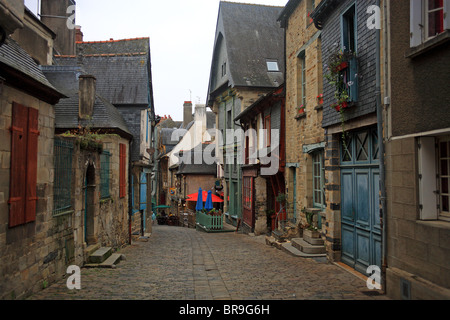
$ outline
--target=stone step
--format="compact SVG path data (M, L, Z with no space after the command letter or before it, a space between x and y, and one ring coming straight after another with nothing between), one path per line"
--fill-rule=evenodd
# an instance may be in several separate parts
M297 257L306 258L322 258L326 257L326 254L311 254L303 252L297 249L297 248L293 246L292 242L286 242L281 245L281 249L289 254Z
M125 260L125 259L124 255L116 253L115 253L111 255L111 256L101 263L90 263L85 265L86 268L115 268L115 267L121 260Z
M272 231L272 235L275 239L279 241L283 241L285 235L283 231L277 229Z
M111 256L112 252L112 248L110 247L102 247L98 249L93 253L89 256L89 263L98 264L102 263L103 262Z
M271 236L266 236L266 244L270 246L272 246L278 249L281 249L281 247L284 242L282 242L276 239L275 237Z
M323 246L324 244L324 242L322 238L320 238L310 237L309 235L305 234L303 236L303 240L308 243L312 245L319 246Z
M296 238L291 240L293 246L300 251L304 253L311 254L325 254L326 250L324 246L322 245L313 245L307 242L302 238Z
M100 248L100 244L96 244L94 245L90 245L86 248L85 252L87 257L91 256L92 254Z

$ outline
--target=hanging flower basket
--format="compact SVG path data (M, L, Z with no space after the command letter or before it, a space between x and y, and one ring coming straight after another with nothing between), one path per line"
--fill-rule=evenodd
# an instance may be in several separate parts
M347 61L343 61L338 65L336 67L336 71L334 72L339 72L347 68L348 68L349 64L349 62Z

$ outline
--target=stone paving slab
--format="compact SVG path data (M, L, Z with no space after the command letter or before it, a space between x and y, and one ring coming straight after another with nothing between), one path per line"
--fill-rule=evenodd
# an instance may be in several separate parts
M372 295L363 280L333 264L293 256L265 244L265 239L236 233L226 233L210 234L186 228L165 226L153 226L153 233L147 242L136 242L119 251L127 257L117 265L115 269L81 269L81 290L68 290L65 279L32 296L30 300L300 300L372 300L387 299L382 295Z

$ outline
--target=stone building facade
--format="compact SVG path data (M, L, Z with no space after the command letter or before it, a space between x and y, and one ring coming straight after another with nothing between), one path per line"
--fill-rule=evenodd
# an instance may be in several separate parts
M378 28L368 28L368 8L372 5L371 1L346 1L322 0L310 15L315 25L321 32L322 61L324 78L323 83L324 104L322 125L325 130L325 145L324 156L326 209L322 228L326 241L327 254L330 260L344 263L364 274L370 265L382 266L384 250L383 245L383 228L381 224L380 199L383 191L380 187L380 171L382 161L380 144L382 140L381 123L377 118L382 107L379 101L381 94L381 43ZM340 87L334 86L325 75L337 75L342 81ZM336 100L336 94L342 97L341 93L346 93L345 104ZM332 65L338 61L338 65Z
M387 294L394 299L450 299L450 230L448 170L449 170L450 100L447 89L449 81L450 61L449 35L450 31L449 1L441 1L443 6L436 6L435 29L423 28L423 23L421 19L427 15L421 1L387 1L388 13L385 23L387 39L386 54L389 58L386 91L387 103L385 108L386 154L387 220L387 259L386 280Z
M302 227L307 225L305 210L316 212L324 212L326 206L324 166L325 156L325 132L322 126L324 107L321 97L323 90L322 44L321 31L316 28L309 14L321 1L290 1L280 15L279 20L286 33L286 132L290 133L286 137L286 166L285 177L288 200L288 219L293 224ZM316 215L315 219L319 222L322 216Z
M284 37L282 31L278 26L276 20L282 8L270 6L232 3L221 1L219 7L219 11L214 45L213 60L211 66L208 94L208 105L216 115L216 142L219 164L217 169L218 178L222 180L225 201L224 211L231 223L236 224L242 217L242 192L241 165L240 156L242 152L243 142L237 140L235 135L229 135L242 127L233 121L239 114L254 103L262 96L269 93L284 83Z
M65 272L64 227L58 228L64 221L58 221L52 217L53 199L53 164L54 152L53 147L55 119L54 105L65 96L52 86L32 58L19 44L7 36L0 46L0 198L0 299L24 298L34 290L37 290L59 277ZM2 16L0 27L3 28L8 21ZM11 34L15 30L7 29Z

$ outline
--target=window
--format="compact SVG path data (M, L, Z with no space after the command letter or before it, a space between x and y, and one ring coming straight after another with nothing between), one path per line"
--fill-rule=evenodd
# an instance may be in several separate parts
M72 193L71 183L72 175L72 163L73 143L59 139L55 139L54 147L55 163L54 193L54 202L53 215L56 216L64 214L72 211L72 201L71 197Z
M264 118L264 135L265 147L270 147L271 145L271 116L269 115Z
M356 13L356 8L354 4L343 14L342 19L342 39L343 51L356 52L356 17L355 19Z
M418 46L442 33L446 30L450 29L450 16L447 11L450 7L450 0L410 0L411 19L410 26L410 32L411 36L410 45L412 47Z
M425 10L425 30L426 30L425 34L427 39L432 38L444 31L444 0L427 0Z
M314 153L312 158L313 162L312 161L313 167L313 204L315 208L323 209L325 206L325 194L324 189L325 191L324 167L324 154L323 150Z
M124 144L119 144L119 197L123 199L126 195L126 145Z
M267 61L267 68L269 72L277 72L281 71L279 69L278 62L276 61Z
M38 110L15 103L13 103L12 110L11 141L11 160L10 175L9 222L10 228L25 224L36 220L36 214L37 194L36 190L37 184L37 159L38 137L39 133L38 128L38 119L39 115Z
M313 20L314 19L310 18L310 13L314 11L315 7L316 7L315 0L308 0L307 3L307 26L308 26L313 23Z
M223 78L227 73L227 64L225 61L222 65L222 72L221 74Z
M304 52L299 56L298 61L298 69L297 73L298 75L297 94L298 98L297 99L298 107L303 106L301 105L306 106L306 61L305 54Z
M450 221L450 186L449 182L450 176L450 136L444 136L442 137L422 137L418 139L418 146L419 190L419 200L420 218L423 220L435 220L440 219Z
M253 191L252 187L253 185L253 178L251 177L244 177L243 180L243 205L246 209L250 210L252 209Z
M341 29L342 50L350 55L349 61L346 62L341 71L341 76L343 80L343 86L342 90L346 90L349 97L350 102L356 102L358 98L358 66L356 57L357 49L357 28L356 9L356 5L352 5L342 16L342 31Z
M448 136L438 140L438 175L439 179L438 183L439 189L439 202L440 216L443 218L450 218L450 136Z
M111 154L107 151L103 151L103 152L100 156L101 167L100 174L100 189L101 199L109 198L110 196L110 160Z

